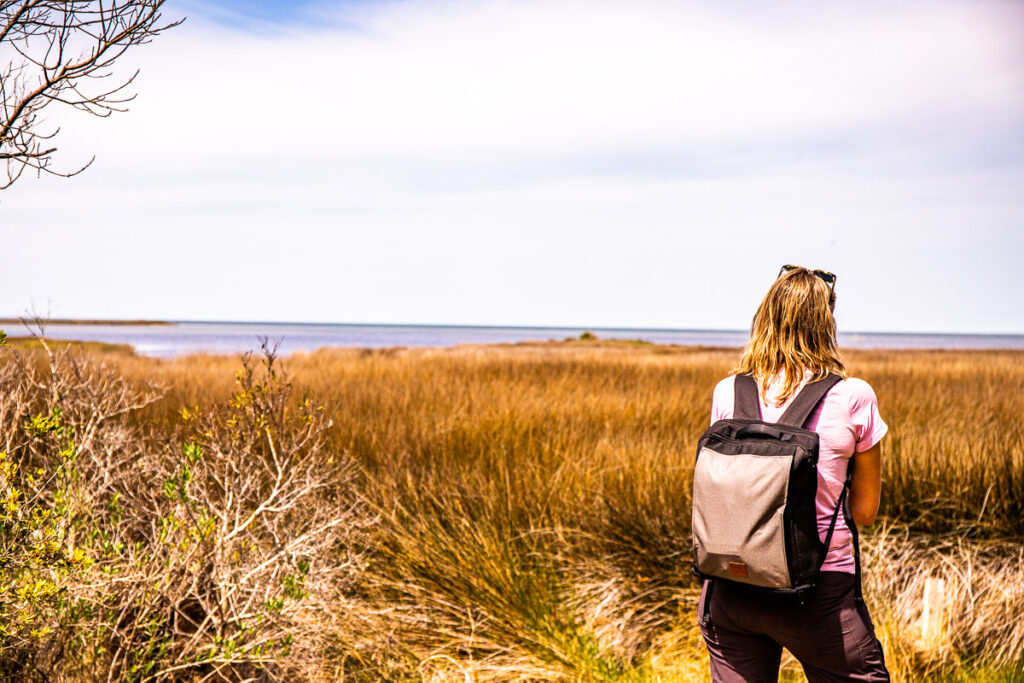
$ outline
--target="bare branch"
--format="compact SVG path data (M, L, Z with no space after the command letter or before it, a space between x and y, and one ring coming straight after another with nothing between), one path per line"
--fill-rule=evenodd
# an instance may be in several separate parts
M0 159L5 170L0 177L0 190L9 187L27 170L67 177L83 172L93 160L68 172L50 167L58 147L45 143L59 133L59 128L47 126L41 114L56 102L101 118L127 110L126 104L136 96L125 91L139 74L137 70L129 76L118 77L112 68L128 49L147 43L161 33L180 24L182 20L165 21L161 11L165 0L126 0L111 3L100 0L0 0L0 65L7 56L7 65L0 70Z

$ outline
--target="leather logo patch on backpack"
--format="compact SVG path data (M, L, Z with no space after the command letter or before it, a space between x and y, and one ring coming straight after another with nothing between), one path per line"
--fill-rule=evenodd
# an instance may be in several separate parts
M742 578L748 578L747 567L745 563L741 562L730 561L728 564L729 572L734 576Z

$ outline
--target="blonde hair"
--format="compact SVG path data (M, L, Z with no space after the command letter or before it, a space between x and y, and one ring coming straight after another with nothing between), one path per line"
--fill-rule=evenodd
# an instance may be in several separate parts
M811 382L825 378L830 371L846 379L847 372L840 358L836 338L836 326L832 311L835 300L834 292L824 281L805 268L795 268L784 273L772 284L754 315L749 339L734 374L750 373L760 388L762 396L766 394L769 381L780 372L784 372L784 383L775 405L781 405L795 393L808 369L814 372Z

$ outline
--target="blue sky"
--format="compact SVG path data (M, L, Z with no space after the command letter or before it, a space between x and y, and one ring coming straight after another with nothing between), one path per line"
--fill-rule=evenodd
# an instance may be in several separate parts
M328 25L334 28L344 25L346 13L365 11L371 11L398 0L336 0L332 2L317 0L227 0L212 2L200 0L180 0L174 3L168 13L179 9L181 14L195 18L200 21L219 24L226 27L241 28L251 31L273 32L275 28L288 27L312 27Z
M142 70L131 112L104 121L55 113L65 165L97 155L94 166L76 179L28 178L0 195L5 285L0 291L0 315L16 314L34 303L62 317L743 328L782 262L825 268L838 273L838 324L847 331L1024 332L1024 6L1017 2L787 3L778 4L591 0L392 0L335 3L179 2L187 22L129 57Z

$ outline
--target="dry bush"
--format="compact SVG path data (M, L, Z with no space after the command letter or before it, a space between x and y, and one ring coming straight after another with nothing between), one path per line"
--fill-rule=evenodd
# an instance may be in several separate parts
M5 465L2 484L5 502L0 528L3 558L0 574L0 674L28 679L60 659L66 633L62 626L68 604L75 599L75 587L94 562L90 551L92 511L104 508L115 483L130 473L131 463L123 455L139 448L137 434L120 423L125 414L154 400L155 394L130 387L108 367L84 360L66 351L52 352L44 344L45 356L32 358L9 350L0 371L0 430Z
M226 405L185 412L183 423L171 433L148 434L127 416L154 400L154 393L141 393L106 367L67 350L47 354L47 367L17 355L6 360L0 378L7 401L0 416L8 450L23 471L55 472L33 504L58 518L51 538L63 552L14 576L22 588L46 581L54 587L41 597L32 642L4 643L3 675L21 680L317 680L336 644L337 632L324 629L361 566L361 533L371 522L353 485L355 466L324 451L324 434L330 423L322 406L295 395L269 351L260 368L248 359L239 374L237 391ZM79 560L72 573L67 558Z

